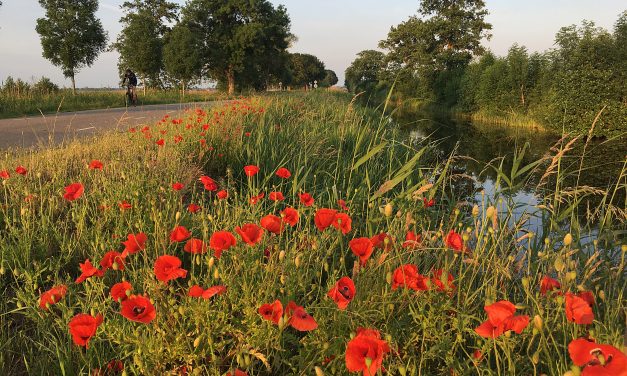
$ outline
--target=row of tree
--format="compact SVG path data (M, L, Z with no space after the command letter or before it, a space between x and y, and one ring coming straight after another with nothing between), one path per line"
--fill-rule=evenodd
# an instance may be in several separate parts
M0 86L0 94L8 96L20 98L32 95L47 95L55 93L59 91L59 87L46 77L41 77L38 81L31 83L24 81L21 78L15 79L9 75Z
M364 97L377 101L383 100L394 84L393 96L399 100L416 100L421 103L469 113L479 113L495 117L522 115L554 129L581 132L588 130L599 112L604 110L595 125L595 133L610 135L627 131L627 12L621 13L612 33L597 27L591 22L562 28L556 35L556 48L542 53L529 53L525 47L514 44L505 57L498 57L481 47L481 39L490 37L491 25L485 22L486 10L482 0L422 0L419 14L391 29L387 38L378 44L385 52L370 50L360 52L346 72L346 86L353 93L366 92Z
M290 19L285 6L274 7L268 0L190 0L181 8L176 4L167 0L128 0L121 5L125 15L120 19L124 29L110 47L118 51L120 55L118 66L120 72L130 69L137 73L145 87L160 87L175 85L185 88L198 82L204 78L214 82L231 94L237 89L241 90L249 88L261 90L273 85L292 86L303 86L317 81L321 87L337 84L337 76L315 56L306 54L290 54L287 50L296 39L290 31ZM85 66L91 66L98 55L106 49L108 37L95 13L98 8L98 0L38 0L47 13L37 21L37 31L41 37L43 56L62 69L65 76L71 79L74 89L76 73Z

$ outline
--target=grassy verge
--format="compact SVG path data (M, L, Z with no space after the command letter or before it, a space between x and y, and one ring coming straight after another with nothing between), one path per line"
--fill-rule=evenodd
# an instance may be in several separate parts
M0 168L10 173L0 187L0 290L3 296L0 307L0 353L1 374L85 374L119 361L127 374L224 374L240 368L252 375L297 374L348 374L349 367L383 366L389 374L562 374L574 366L568 354L568 343L583 336L620 347L625 329L625 252L619 237L625 226L624 210L610 205L612 196L625 193L627 169L605 191L555 185L555 192L545 192L540 212L547 230L542 238L527 231L527 218L511 221L517 204L508 198L507 189L524 182L540 162L501 173L503 191L475 202L459 194L460 176L453 175L452 160L433 163L428 147L417 149L405 143L380 115L349 103L350 97L340 94L301 94L234 101L212 112L194 111L125 133L44 151L4 155ZM156 314L146 323L131 321L109 293L114 283L130 282L129 302L138 300L133 294L148 296ZM507 328L488 339L474 330L489 320L483 307L504 299L516 305L515 328ZM79 341L89 337L89 347L76 345L68 325L80 313L105 318L96 330L84 332ZM564 305L583 292L591 292L595 302L577 309L594 314L588 325L569 321ZM286 309L290 300L303 307L265 320L259 308L278 299ZM560 163L569 146L566 140L546 166L547 179L560 180ZM592 194L608 198L583 219L577 213L579 201ZM226 292L206 299L188 296L193 285L226 287ZM39 307L42 292L64 284L68 291L54 303ZM87 258L105 274L75 283ZM236 244L217 255L217 236L222 230L233 233ZM353 280L356 292L328 294L343 276ZM121 245L129 234L146 233L145 247ZM81 183L85 192L73 201L63 197L70 183ZM177 257L185 271L158 266L164 255ZM267 228L261 238L237 228L252 223ZM175 227L184 226L199 243L185 251L187 241ZM552 291L539 291L544 276L550 276L561 284ZM114 266L101 261L110 250L130 255L116 255ZM103 169L89 169L92 160L102 161ZM287 207L297 210L300 219L295 222ZM25 176L13 172L18 165L28 170ZM255 175L245 173L252 164L260 169ZM361 346L370 347L370 359L364 358ZM142 315L146 310L133 307L131 315ZM163 274L178 277L164 283ZM315 202L300 198L308 192ZM360 327L378 330L363 333Z

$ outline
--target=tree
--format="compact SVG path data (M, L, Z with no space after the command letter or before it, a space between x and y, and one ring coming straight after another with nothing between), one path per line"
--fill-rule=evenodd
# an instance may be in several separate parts
M200 41L185 23L179 23L166 35L163 53L163 60L166 73L180 82L183 94L184 96L186 86L192 81L200 78L203 64L200 48Z
M98 0L39 0L40 5L45 9L45 17L37 19L36 31L40 34L43 51L43 57L49 60L56 66L61 68L65 77L71 79L73 92L76 93L75 75L85 66L91 66L99 54L106 48L107 36L100 21L95 16L98 6Z
M290 84L296 86L305 86L311 83L312 85L316 81L321 82L326 76L325 64L315 56L308 54L295 53L290 55L290 62L289 67L292 77Z
M207 0L190 0L183 10L183 20L189 24L192 31L200 37L206 74L210 78L225 83L229 94L233 94L236 87L236 77L243 72L249 72L244 76L251 77L250 71L257 71L261 75L267 75L268 63L284 56L293 36L290 32L290 20L286 10L283 6L274 7L268 0L225 0L221 1Z
M338 83L339 80L335 72L331 70L326 70L325 73L325 77L322 81L321 87L329 87L333 86Z
M384 71L386 55L382 52L374 50L366 50L358 53L357 57L345 71L345 85L350 92L357 93L364 91L369 91L374 88L379 80L381 72Z

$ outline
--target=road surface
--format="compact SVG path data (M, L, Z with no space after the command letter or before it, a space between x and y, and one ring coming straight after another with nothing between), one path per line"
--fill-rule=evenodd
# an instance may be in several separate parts
M197 103L150 105L126 108L116 108L63 113L49 115L0 120L0 149L20 147L30 147L38 145L47 145L58 143L62 141L79 137L92 136L100 132L114 130L125 130L130 127L145 124L151 124L168 114L174 114L188 108L206 107L214 105L219 102L197 102Z

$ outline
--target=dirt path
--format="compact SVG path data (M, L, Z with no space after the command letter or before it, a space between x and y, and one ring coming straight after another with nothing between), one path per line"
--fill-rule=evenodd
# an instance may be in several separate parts
M166 114L173 114L191 108L212 106L219 102L198 102L194 103L140 106L136 107L94 110L76 112L60 113L55 115L37 116L0 120L0 149L19 147L31 147L37 145L48 145L60 142L64 140L79 137L91 136L100 132L119 129L124 129L142 124L150 124L161 118Z

